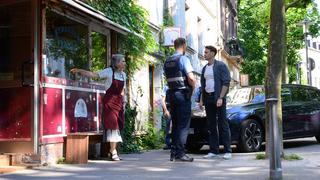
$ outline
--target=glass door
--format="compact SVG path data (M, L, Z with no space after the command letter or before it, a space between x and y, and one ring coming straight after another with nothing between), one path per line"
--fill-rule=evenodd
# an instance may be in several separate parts
M13 1L9 0L0 1L0 142L7 141L31 141L32 96L33 88L33 56L32 54L33 44L32 7L31 0L17 0Z

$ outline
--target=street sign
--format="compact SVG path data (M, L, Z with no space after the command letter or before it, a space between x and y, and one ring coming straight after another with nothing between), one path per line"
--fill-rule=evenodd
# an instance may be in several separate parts
M245 86L249 86L249 75L247 74L241 74L240 77L240 86L245 87Z
M164 38L164 44L162 45L167 46L173 46L174 44L174 40L180 37L181 37L181 29L178 27L168 27L163 30Z
M311 71L315 69L315 62L313 58L308 58L309 62L310 69Z

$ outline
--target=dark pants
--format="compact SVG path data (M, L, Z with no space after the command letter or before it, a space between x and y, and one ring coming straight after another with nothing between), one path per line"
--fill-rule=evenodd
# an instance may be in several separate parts
M165 116L163 116L163 120L164 119L166 124L165 131L165 143L167 147L170 147L171 145L171 139L170 130L171 118L169 118Z
M225 153L230 153L232 152L231 147L231 136L230 131L229 124L226 117L226 103L224 99L223 104L221 107L217 107L216 102L214 99L214 93L210 94L212 95L206 94L204 96L204 102L206 113L209 131L209 138L210 152L215 154L219 154L219 149L220 141L224 148Z
M172 146L171 153L175 155L176 158L179 158L185 155L184 145L185 145L189 131L191 115L191 101L189 95L189 93L185 90L179 90L175 91L169 92L170 102L170 112L172 120Z

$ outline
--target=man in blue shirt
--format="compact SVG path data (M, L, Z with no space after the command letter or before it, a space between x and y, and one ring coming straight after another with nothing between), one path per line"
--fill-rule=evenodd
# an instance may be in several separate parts
M169 102L171 107L170 112L172 120L172 142L170 160L180 161L187 162L192 162L194 158L191 158L185 154L184 146L186 142L189 130L191 115L191 98L193 91L195 87L195 80L193 74L193 69L191 65L190 60L184 55L186 51L186 42L184 38L177 38L174 42L174 46L176 51L173 55L168 58L164 64L164 70L168 85L169 89Z

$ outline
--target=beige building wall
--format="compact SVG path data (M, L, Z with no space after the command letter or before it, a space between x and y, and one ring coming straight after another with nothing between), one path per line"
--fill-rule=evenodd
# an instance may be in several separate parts
M162 66L158 64L162 55L157 52L152 53L144 55L144 60L146 61L146 65L137 72L134 76L131 86L131 101L136 103L138 112L136 124L136 128L138 131L142 131L146 130L148 121L152 119L154 124L157 129L161 129L161 121L162 111L161 104L162 80ZM151 29L155 40L158 45L160 44L160 39L161 29L163 22L163 16L164 0L137 0L138 4L144 8L145 8L149 15L149 26Z

